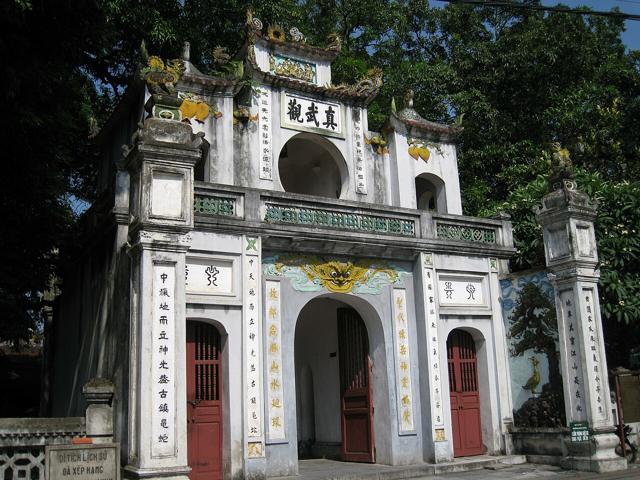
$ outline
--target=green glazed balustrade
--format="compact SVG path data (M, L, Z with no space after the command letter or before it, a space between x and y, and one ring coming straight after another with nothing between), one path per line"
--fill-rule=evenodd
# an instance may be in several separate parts
M235 216L235 199L231 198L195 196L194 201L194 213L212 215L231 216Z
M486 228L481 228L438 223L436 231L437 233L437 237L447 239L496 244L496 233L494 229Z
M326 210L279 206L279 205L268 204L264 220L269 223L284 223L308 226L326 227L347 230L401 235L415 237L415 221L406 219L389 217L380 217L367 215L344 213Z

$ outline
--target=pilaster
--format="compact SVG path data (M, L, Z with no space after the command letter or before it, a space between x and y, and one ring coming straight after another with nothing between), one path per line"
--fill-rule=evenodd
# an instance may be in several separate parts
M593 222L596 216L596 205L592 203L587 195L576 190L575 183L569 179L562 179L553 185L555 189L543 198L543 207L538 211L537 218L543 228L546 262L551 273L549 277L555 291L564 397L567 422L569 427L573 422L588 422L591 441L583 443L569 443L569 456L562 461L563 468L600 472L626 469L626 460L617 456L613 450L618 441L614 432L609 393L609 388L598 292L597 250Z
M129 231L130 256L132 260L131 307L129 414L128 463L125 467L125 475L130 478L171 479L187 480L189 471L187 454L186 397L186 378L181 372L186 371L186 329L185 258L191 242L190 232L193 228L193 169L201 154L201 135L194 135L189 125L177 121L149 117L133 136L131 147L125 149L125 166L130 174Z

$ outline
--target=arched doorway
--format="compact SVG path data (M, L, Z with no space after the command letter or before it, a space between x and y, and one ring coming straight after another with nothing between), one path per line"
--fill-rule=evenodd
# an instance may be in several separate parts
M439 213L447 213L446 197L445 192L445 184L440 178L433 174L423 173L415 178L416 204L416 209L423 210Z
M364 322L356 310L342 302L326 297L313 300L302 309L298 318L295 335L295 345L297 424L299 451L301 457L323 457L360 462L375 462L373 414L373 387L371 377L372 364L370 356L368 332Z
M301 133L291 138L283 147L279 155L278 170L280 179L283 189L287 192L326 197L335 199L340 198L347 175L346 164L339 150L327 139L319 135L308 133Z
M187 362L187 417L188 463L192 470L189 475L190 480L221 480L223 475L222 448L223 437L222 368L221 335L215 327L203 322L187 321L187 343L186 348Z
M477 360L475 344L472 334L460 329L455 329L449 335L447 341L447 350L449 381L452 432L455 457L479 455L483 452Z

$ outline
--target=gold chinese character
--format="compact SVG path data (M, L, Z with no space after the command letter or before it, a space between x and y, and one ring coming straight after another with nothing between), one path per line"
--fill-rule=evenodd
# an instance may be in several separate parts
M280 408L282 407L281 400L278 398L273 398L271 402L271 406L274 408Z
M410 410L406 409L404 410L403 411L403 422L407 424L410 424L411 420L411 414Z
M401 309L403 305L403 298L399 296L399 297L396 298L396 303L399 309Z
M269 298L272 299L278 299L278 292L276 288L271 288L269 292Z
M278 380L277 379L273 379L270 383L270 386L271 390L276 390L280 388L280 384Z
M404 323L405 322L405 318L403 313L401 312L399 312L397 316L397 320L400 322Z
M280 368L278 363L274 360L271 365L270 368L270 372L275 373L279 372Z
M269 349L270 353L274 354L278 352L279 350L278 344L272 342L270 345Z
M411 401L408 395L404 395L401 400L401 402L403 406L407 406L411 404Z
M277 335L277 329L276 325L271 324L269 328L269 336L273 337Z
M404 356L407 355L407 346L405 344L401 344L400 347L400 355Z
M399 332L399 338L404 340L405 338L406 340L406 331L403 329L402 328Z
M401 382L402 388L409 388L409 378L406 376L405 376L401 378Z
M400 369L406 372L408 369L408 363L406 361L402 361L400 364Z
M271 425L272 423L272 427L281 427L281 418L279 417L273 417L272 420Z
M271 318L276 318L277 314L277 310L275 307L271 306L268 311L268 316Z

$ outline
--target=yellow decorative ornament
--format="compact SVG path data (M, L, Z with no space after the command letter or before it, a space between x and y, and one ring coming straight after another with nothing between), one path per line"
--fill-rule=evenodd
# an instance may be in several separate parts
M429 149L425 143L414 140L409 143L408 152L410 156L416 160L421 159L426 162L428 162L431 153Z
M278 42L282 42L286 40L284 29L280 25L277 24L273 25L269 25L267 32L268 38L273 41Z
M197 108L197 102L185 98L179 108L180 112L182 113L183 119L189 119L195 116Z
M153 70L160 71L164 70L165 66L164 63L160 57L156 56L150 56L148 60L148 66Z
M377 154L381 155L389 153L386 140L383 137L375 135L370 139L365 136L365 143L373 146Z

